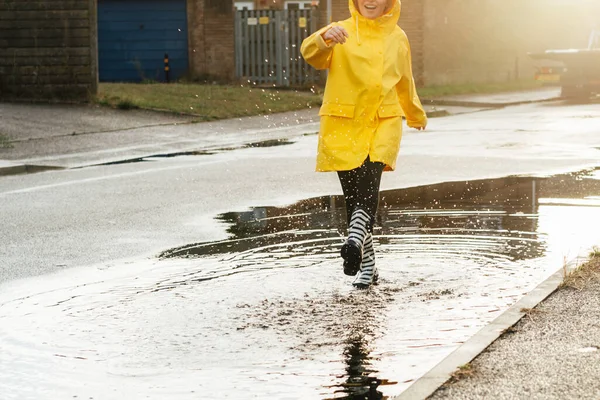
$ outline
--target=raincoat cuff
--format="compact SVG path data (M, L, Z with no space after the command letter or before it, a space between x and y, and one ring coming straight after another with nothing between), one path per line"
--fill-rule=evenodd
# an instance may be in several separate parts
M332 48L334 44L330 41L326 41L324 40L322 35L334 26L332 25L328 25L317 32L316 39L316 43L319 50L328 50Z
M425 116L421 117L423 118L413 119L407 117L407 125L412 128L421 128L427 126L428 120L429 119Z

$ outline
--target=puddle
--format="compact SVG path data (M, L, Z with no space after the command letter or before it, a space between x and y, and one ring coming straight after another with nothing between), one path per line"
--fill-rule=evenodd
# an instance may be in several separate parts
M271 399L381 399L399 394L442 359L581 251L599 243L597 228L600 217L600 171L587 171L547 178L512 177L503 179L450 183L383 192L375 237L381 283L369 290L354 290L342 272L338 254L345 228L343 202L340 196L317 197L285 207L262 207L219 215L231 238L220 242L195 244L165 251L159 259L100 270L45 277L9 286L0 293L0 393L9 393L7 399L36 399L53 392L53 398L136 399L258 398Z
M242 147L253 148L264 148L281 146L294 144L295 142L288 139L276 139L272 140L267 140L259 142L251 143L244 146Z

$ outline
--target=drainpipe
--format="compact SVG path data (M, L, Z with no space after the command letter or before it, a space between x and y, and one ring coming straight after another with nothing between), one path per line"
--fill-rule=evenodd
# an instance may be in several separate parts
M332 23L332 0L327 0L327 24Z

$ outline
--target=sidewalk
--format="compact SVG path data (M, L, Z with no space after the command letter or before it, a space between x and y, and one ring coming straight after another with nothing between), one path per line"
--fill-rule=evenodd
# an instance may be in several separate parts
M600 304L598 300L600 293L600 258L595 258L592 273L557 291L535 308L526 311L525 317L503 335L457 375L456 381L445 385L434 393L431 399L542 399L546 400L581 399L600 399L600 313Z
M423 99L423 104L447 106L478 107L501 107L552 100L560 97L561 88L555 87L545 87L539 89L515 92L511 92L491 94L457 95L443 97L432 99Z
M1 133L9 138L9 148L0 148L0 175L24 172L33 168L72 168L130 160L153 156L162 156L190 152L206 152L239 147L252 143L273 140L287 139L318 131L318 119L317 110L303 110L275 115L261 116L200 123L193 123L190 117L140 110L117 110L91 105L76 105L0 103Z
M582 255L565 269L575 272L566 281L562 270L555 273L453 352L393 400L492 399L537 399L552 400L575 399L600 399L600 384L596 378L600 372L600 323L600 306L597 300L600 294L600 256L590 260L588 255ZM586 264L584 272L575 271L577 267Z
M10 148L0 148L0 175L30 172L51 168L71 168L178 153L216 151L220 149L235 148L262 141L288 139L318 132L318 110L314 109L278 114L199 123L192 123L192 117L140 110L117 110L91 105L28 104L19 103L0 103L0 134L8 136ZM558 97L558 90L540 90L490 95L454 96L432 100L422 99L429 117L437 117L482 110L527 102L548 100ZM435 104L448 103L443 108Z

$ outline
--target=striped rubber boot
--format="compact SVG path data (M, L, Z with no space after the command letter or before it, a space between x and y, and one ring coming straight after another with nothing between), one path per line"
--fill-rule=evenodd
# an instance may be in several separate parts
M365 289L376 283L378 279L378 272L375 263L375 255L372 234L368 234L364 241L363 254L363 258L360 270L353 284L356 287L360 289Z
M368 228L371 219L365 211L361 209L357 209L352 213L349 229L349 235L341 250L341 255L344 260L344 274L351 276L356 275L360 268L363 256L363 244L368 232Z

